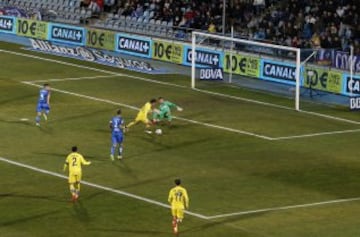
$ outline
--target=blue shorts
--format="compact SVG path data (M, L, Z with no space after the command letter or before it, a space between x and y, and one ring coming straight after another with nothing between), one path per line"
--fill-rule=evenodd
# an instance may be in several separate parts
M112 138L112 143L115 144L121 144L123 141L123 134L121 133L112 133L112 137L111 140Z
M38 103L36 111L39 112L45 111L47 114L50 110L50 108L48 104L46 103Z

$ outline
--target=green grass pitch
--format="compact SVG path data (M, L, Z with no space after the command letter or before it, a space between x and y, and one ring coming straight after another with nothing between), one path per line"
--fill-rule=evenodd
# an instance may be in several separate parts
M166 204L168 191L173 185L173 179L180 176L190 195L190 211L196 215L186 215L184 222L180 227L181 237L299 237L308 236L345 237L360 236L360 201L356 200L279 210L284 207L360 197L360 165L359 156L360 124L347 121L360 121L359 113L352 113L341 107L333 107L303 102L302 109L348 120L344 121L205 93L189 89L189 77L174 75L149 75L126 71L74 60L25 51L15 45L0 43L0 49L34 55L47 59L53 59L83 66L78 67L7 53L0 50L0 157L62 175L62 165L71 146L76 144L87 159L93 162L92 166L84 167L84 181ZM55 176L0 161L0 237L36 237L55 236L96 237L119 236L133 237L144 236L172 236L171 217L168 209L156 204L99 188L83 185L80 201L75 204L69 203L70 197L66 180ZM118 107L122 108L125 120L129 122L135 117L137 108L150 98L162 96L181 105L185 110L174 114L180 118L174 120L173 127L162 127L164 134L160 136L144 134L142 125L133 128L126 134L124 160L111 162L109 158L110 138L108 123ZM293 106L293 100L263 93L228 87L224 85L210 86L203 83L202 88L231 95L288 107ZM38 94L38 85L49 79L53 87L50 119L39 128L34 125L35 108ZM254 212L222 217L225 213ZM112 75L105 71L111 71L122 75ZM267 207L275 210L258 211Z

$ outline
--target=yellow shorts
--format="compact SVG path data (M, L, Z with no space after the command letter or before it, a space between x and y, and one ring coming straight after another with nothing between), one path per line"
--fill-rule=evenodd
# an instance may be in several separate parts
M172 216L178 219L181 219L181 221L184 217L184 208L180 207L172 207L171 210Z
M135 121L136 123L141 122L145 124L148 124L149 122L149 120L146 115L145 115L141 113L140 113L136 116Z
M68 181L71 185L71 183L75 183L80 182L82 177L82 173L80 172L76 172L78 173L70 173L69 176Z

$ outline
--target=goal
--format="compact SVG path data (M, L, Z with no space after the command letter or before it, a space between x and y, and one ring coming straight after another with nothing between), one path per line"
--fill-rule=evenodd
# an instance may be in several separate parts
M218 79L224 82L234 84L243 82L247 78L254 78L258 84L266 89L269 82L281 86L286 84L290 96L294 97L295 104L294 109L300 111L301 68L301 52L300 48L291 47L241 39L232 37L193 31L192 34L191 57L189 59L191 66L191 88L199 90L207 90L207 88L201 87L201 81L207 81L203 84L217 84L213 81ZM239 66L245 68L243 71L239 71ZM281 74L285 75L282 79ZM205 63L207 62L216 62L214 63ZM267 77L266 73L271 75Z

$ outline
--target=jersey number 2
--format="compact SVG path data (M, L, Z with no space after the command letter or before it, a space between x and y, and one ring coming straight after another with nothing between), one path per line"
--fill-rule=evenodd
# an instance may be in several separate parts
M77 159L78 158L74 157L72 159L72 166L77 166Z

